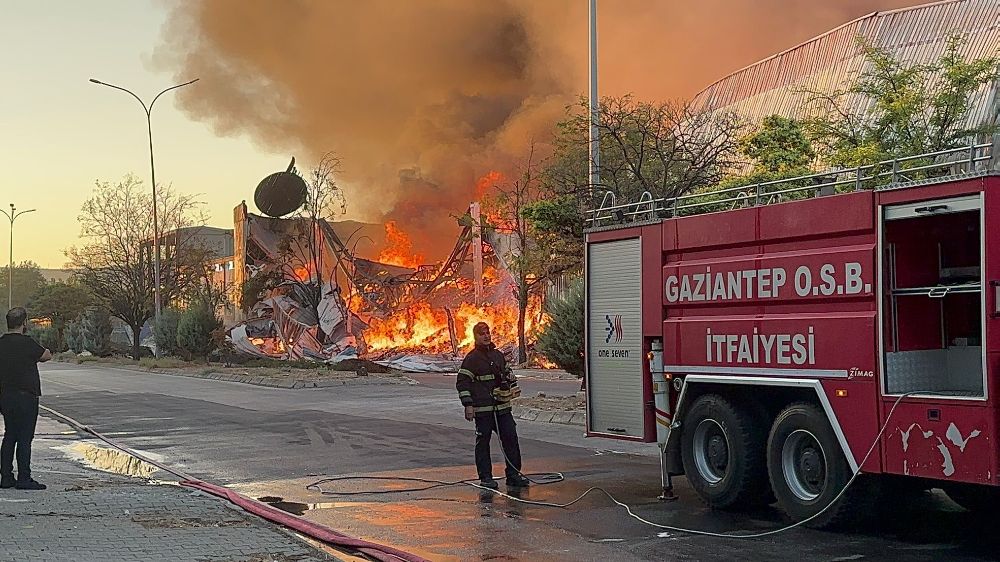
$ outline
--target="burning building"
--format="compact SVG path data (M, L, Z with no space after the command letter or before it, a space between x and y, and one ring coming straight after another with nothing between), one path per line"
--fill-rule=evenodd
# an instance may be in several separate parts
M484 225L476 202L457 220L455 243L445 259L430 264L415 250L408 234L391 221L383 225L330 221L302 216L265 216L249 213L245 201L234 209L234 249L231 280L233 302L240 304L244 314L228 331L236 351L268 358L337 361L360 356L410 370L454 370L454 360L472 344L471 326L480 321L490 322L502 345L514 345L518 315L513 280L504 258L518 251L510 237ZM525 320L528 331L540 324L541 299L533 299ZM435 356L444 362L428 361L425 356ZM415 361L413 356L424 356L425 360ZM257 201L258 208L270 205Z

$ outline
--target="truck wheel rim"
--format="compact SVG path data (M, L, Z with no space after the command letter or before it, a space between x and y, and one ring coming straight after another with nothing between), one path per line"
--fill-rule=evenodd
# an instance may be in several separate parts
M706 419L701 421L695 429L693 443L693 454L696 467L700 476L710 484L718 484L726 475L730 453L729 441L725 431L719 423L713 419Z
M827 462L825 453L822 446L813 434L806 430L800 429L792 432L786 439L782 448L782 468L784 479L790 490L801 501L812 501L819 497L825 489L827 472Z

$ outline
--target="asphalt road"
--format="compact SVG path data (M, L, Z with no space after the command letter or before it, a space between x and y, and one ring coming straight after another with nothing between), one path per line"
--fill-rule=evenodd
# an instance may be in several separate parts
M759 540L721 539L656 529L635 521L603 497L595 494L566 509L529 505L486 495L464 486L409 493L328 496L304 487L322 477L358 474L456 480L475 477L472 461L473 429L463 418L451 386L370 386L285 390L175 376L60 364L43 365L43 403L186 472L268 500L344 532L404 548L434 560L790 560L991 560L1000 550L1000 538L991 521L975 518L938 494L925 494L910 502L890 506L890 515L869 528L839 533L797 529ZM645 518L660 523L717 532L774 529L784 524L774 509L748 514L713 512L702 506L681 477L675 484L681 500L666 505L655 500L660 487L654 446L583 438L579 427L518 421L526 471L563 471L566 482L530 488L524 499L566 503L592 486L606 489ZM404 485L358 480L327 483L325 489L353 492ZM494 444L497 475L502 462Z

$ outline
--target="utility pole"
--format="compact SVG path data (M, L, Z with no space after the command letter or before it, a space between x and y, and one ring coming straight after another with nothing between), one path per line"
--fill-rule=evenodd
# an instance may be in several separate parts
M199 78L167 88L158 93L148 105L132 91L122 87L91 78L89 81L96 84L113 88L128 93L140 103L144 110L147 117L147 123L153 204L154 252L153 258L154 262L154 324L159 322L161 311L161 299L160 236L158 218L157 199L153 150L153 144L151 128L151 112L155 103L160 96L166 92L198 82ZM157 347L156 356L160 357L160 351Z
M13 309L12 300L13 274L13 229L15 218L27 213L34 212L35 209L16 211L14 204L11 202L9 213L1 208L0 213L2 213L8 218L10 225L10 246L8 275L8 310Z
M590 33L589 48L590 69L589 74L590 83L589 94L589 109L590 113L589 144L590 161L589 168L589 192L592 199L594 195L594 190L600 183L600 177L599 122L600 118L598 86L597 0L590 0L589 15L589 29Z

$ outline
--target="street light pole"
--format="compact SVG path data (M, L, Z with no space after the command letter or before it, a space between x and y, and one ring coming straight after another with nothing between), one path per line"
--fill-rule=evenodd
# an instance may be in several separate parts
M156 101L162 94L197 82L199 78L167 88L158 93L148 105L133 92L125 88L91 78L90 82L122 91L128 93L140 103L147 117L147 126L149 145L150 168L153 200L154 254L154 322L158 323L161 312L161 298L160 294L161 284L160 253L160 235L158 221L158 205L156 187L151 124L151 112ZM156 355L161 355L158 348Z
M598 70L597 31L597 0L590 0L589 9L589 108L590 117L589 138L590 165L589 170L589 181L590 187L589 192L592 198L600 181L599 118Z
M0 212L8 218L10 225L10 241L9 266L8 270L9 274L8 281L8 310L12 309L13 265L13 229L15 218L27 213L34 212L35 208L18 212L12 202L9 213L1 208Z

